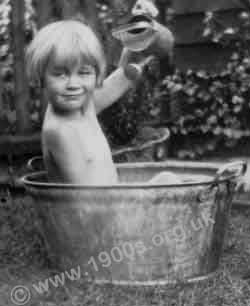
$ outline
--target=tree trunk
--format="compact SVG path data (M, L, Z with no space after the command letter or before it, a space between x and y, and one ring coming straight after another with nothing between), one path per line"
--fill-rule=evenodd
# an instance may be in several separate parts
M81 0L81 11L88 23L97 34L100 35L101 31L100 33L101 30L98 18L98 14L96 5L96 1L90 0Z
M25 33L24 22L25 4L24 0L11 0L12 11L11 18L12 33L11 38L13 57L14 81L15 87L14 94L14 98L17 115L17 133L21 134L25 133L29 131L31 127L30 123L29 108L29 101L30 101L28 84L25 72L25 57L24 53L25 45Z
M36 0L35 3L37 15L37 25L39 29L51 21L52 13L52 5L51 0Z
M89 25L98 33L100 33L100 29L96 5L96 1L90 0L57 0L55 1L56 7L57 12L58 10L58 15L59 19L80 18L78 19L86 20Z
M56 0L56 7L59 12L59 18L62 19L67 19L78 16L80 7L79 0Z

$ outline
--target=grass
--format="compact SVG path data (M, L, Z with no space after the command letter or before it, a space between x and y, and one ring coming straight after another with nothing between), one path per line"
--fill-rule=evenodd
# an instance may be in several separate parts
M16 305L11 302L11 290L18 285L26 286L31 291L31 300L25 305L42 306L93 306L97 305L110 306L199 306L250 306L250 209L238 210L232 210L222 258L217 276L213 279L193 285L166 286L149 288L145 287L136 287L98 286L92 283L87 283L83 278L76 281L68 281L65 286L51 289L44 294L39 294L33 289L32 284L36 284L57 273L50 265L49 259L44 246L44 242L41 229L37 218L36 211L30 198L21 194L13 197L6 191L2 191L0 198L0 281L0 306Z

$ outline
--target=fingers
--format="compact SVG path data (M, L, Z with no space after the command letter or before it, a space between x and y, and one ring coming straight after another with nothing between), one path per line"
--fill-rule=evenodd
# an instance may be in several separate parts
M130 63L124 66L124 71L125 75L129 80L133 81L137 81L142 77L143 73L148 65L156 58L152 55L145 58L138 63Z
M139 61L139 65L143 68L145 67L155 60L155 56L151 55L148 56L140 62Z

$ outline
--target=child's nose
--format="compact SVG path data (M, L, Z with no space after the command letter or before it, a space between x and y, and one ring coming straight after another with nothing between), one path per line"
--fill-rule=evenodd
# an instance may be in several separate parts
M78 76L76 75L69 75L68 78L67 83L67 87L70 88L78 88L80 85L80 81Z

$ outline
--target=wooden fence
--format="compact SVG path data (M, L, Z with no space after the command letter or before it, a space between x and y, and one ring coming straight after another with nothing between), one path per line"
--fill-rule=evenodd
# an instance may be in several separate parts
M175 17L170 27L174 33L176 41L175 62L177 67L184 71L189 68L196 69L204 69L210 71L218 71L222 69L231 54L232 50L229 48L224 48L210 41L202 36L204 26L203 21L205 12L210 11L216 12L220 17L220 22L226 26L235 25L237 22L237 16L242 11L243 5L241 0L189 0L185 1L181 0L173 0L172 7L175 13Z

